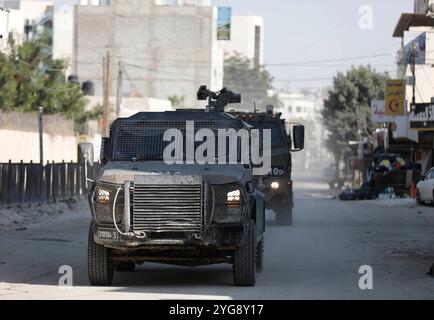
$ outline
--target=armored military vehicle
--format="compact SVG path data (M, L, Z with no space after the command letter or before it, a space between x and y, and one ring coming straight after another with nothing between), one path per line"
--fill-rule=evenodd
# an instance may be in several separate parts
M271 149L271 170L267 176L255 177L256 182L265 189L266 209L272 209L276 214L276 221L279 225L288 226L293 224L293 216L292 212L294 207L293 192L292 169L292 152L300 151L304 149L304 126L297 124L291 125L293 133L292 138L287 129L287 125L282 117L281 113L275 113L273 106L267 106L266 112L229 112L240 119L261 130L268 129L272 131L271 140L272 144Z
M219 111L219 106L239 100L240 96L223 89L221 93L214 93L202 86L197 96L200 100L209 99L207 110L181 110L174 112L152 113L139 113L129 118L119 118L111 125L109 137L103 139L101 155L101 171L95 181L90 181L88 196L92 217L88 241L88 274L91 285L111 285L114 271L133 271L138 263L152 262L186 266L195 266L222 263L232 264L234 284L238 286L254 286L256 271L262 269L265 222L264 194L258 190L253 182L252 167L243 163L221 164L197 164L189 155L189 149L198 147L198 134L202 128L209 133L230 129L239 130L252 130L249 125L229 114ZM170 145L181 148L173 148L167 151ZM166 160L171 157L172 162Z

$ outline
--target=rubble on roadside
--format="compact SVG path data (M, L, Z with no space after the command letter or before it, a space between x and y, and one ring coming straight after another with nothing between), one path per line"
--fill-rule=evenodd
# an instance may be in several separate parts
M9 206L4 206L0 207L0 230L6 231L7 230L23 231L28 229L46 225L50 223L54 220L68 219L72 216L90 216L88 205L86 201L82 200L69 199L68 200L55 203L43 204L28 204Z

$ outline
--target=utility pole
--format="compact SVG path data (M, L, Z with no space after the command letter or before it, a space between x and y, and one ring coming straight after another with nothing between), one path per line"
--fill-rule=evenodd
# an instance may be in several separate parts
M415 70L416 64L416 44L415 41L412 45L412 48L410 54L411 66L411 70L413 79L412 88L413 90L412 95L413 93L412 99L412 103L413 105L416 104L416 74Z
M39 131L39 145L40 161L40 165L42 166L44 165L43 152L43 134L44 130L43 126L44 126L43 120L44 112L43 107L40 106L38 109L39 113L38 112Z
M120 116L121 107L122 99L122 85L123 75L122 66L122 62L119 62L118 65L118 69L117 88L116 107L116 118L119 118Z
M104 136L108 136L108 127L110 108L109 104L110 88L110 54L108 50L107 52L106 57L103 58L103 112L102 131L102 135Z

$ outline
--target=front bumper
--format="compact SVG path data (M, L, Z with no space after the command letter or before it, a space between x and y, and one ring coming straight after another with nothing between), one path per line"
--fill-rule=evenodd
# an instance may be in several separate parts
M98 184L89 199L93 216L94 228L93 232L95 242L104 246L118 249L139 248L144 247L149 248L173 246L183 247L187 246L204 247L231 248L242 245L244 238L244 222L247 217L248 200L240 200L239 206L228 202L228 193L236 189L238 185L223 185L216 187L204 183L197 177L187 177L176 177L184 184L179 184L180 188L173 184L171 177L165 177L151 178L154 180L159 179L156 184L147 183L146 178L136 179L133 184L127 182L123 185ZM101 188L112 194L116 193L115 197L110 196L104 207L95 200L95 196ZM242 190L240 198L247 199ZM116 216L116 227L113 221L113 216Z
M119 234L116 229L106 226L94 224L93 229L94 241L99 244L109 248L121 250L150 249L156 250L176 249L201 248L232 249L242 245L244 241L244 227L240 225L226 226L213 226L207 229L201 239L196 238L194 234L184 233L186 234L149 234L146 239L140 239L136 237L130 237Z

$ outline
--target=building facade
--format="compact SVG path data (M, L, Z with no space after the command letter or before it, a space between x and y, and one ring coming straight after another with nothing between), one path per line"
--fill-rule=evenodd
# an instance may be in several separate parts
M233 56L239 54L250 59L256 65L264 65L264 21L263 17L252 15L233 15L231 23L231 39L223 43L225 54L229 56Z
M7 43L9 34L11 33L16 41L20 43L27 38L30 38L47 29L50 31L52 30L52 21L54 1L15 0L17 1L0 1L0 6L4 6L5 11L0 11L0 33L1 37L0 44L0 49L7 50Z
M171 96L183 97L185 106L190 107L200 106L196 100L196 93L200 85L207 85L213 89L221 89L223 80L223 48L217 39L216 8L208 5L181 4L169 5L164 2L152 0L111 0L110 5L90 6L75 6L74 19L74 36L72 70L82 81L91 80L95 85L96 95L100 95L102 90L102 60L109 53L111 63L110 92L116 92L116 77L120 63L124 73L123 90L124 96L152 97L160 99L167 99Z
M414 13L403 13L396 25L393 36L402 39L402 46L398 53L398 68L397 79L403 79L407 81L406 92L406 101L407 107L405 116L395 117L395 128L393 132L394 143L401 145L401 151L403 154L407 153L411 160L417 161L422 165L424 173L434 165L434 129L427 128L422 130L411 128L411 116L415 108L413 101L417 104L428 104L434 102L434 70L433 66L434 58L434 1L430 0L414 0Z
M306 126L306 136L307 140L306 145L306 149L305 162L309 159L327 159L329 155L325 147L326 130L322 123L322 118L321 113L323 109L324 93L320 91L316 92L291 91L279 92L277 96L281 103L281 107L275 111L281 112L284 119L289 123L300 122Z

